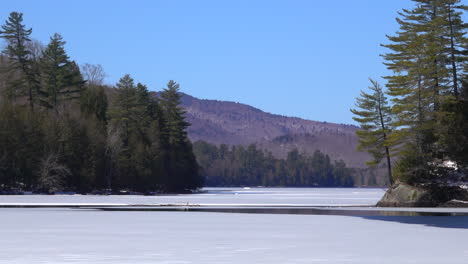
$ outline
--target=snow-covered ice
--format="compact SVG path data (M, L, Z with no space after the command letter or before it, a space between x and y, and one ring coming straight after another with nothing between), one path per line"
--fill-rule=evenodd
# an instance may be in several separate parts
M20 195L0 196L0 204L24 203L22 204L40 203L63 204L188 204L265 204L276 205L280 204L301 205L360 205L364 206L369 205L375 205L385 192L385 189L379 188L269 188L205 188L205 192L196 194L176 195L145 196L131 195L111 195L107 196L91 195Z
M463 216L451 217L412 217L390 216L368 217L321 215L292 215L197 212L143 212L82 210L62 208L49 209L0 208L0 263L112 263L198 263L202 264L221 263L345 263L368 264L381 263L385 264L408 263L468 263L468 217ZM220 203L235 203L231 199L248 195L241 202L266 203L270 194L274 202L284 202L282 198L289 197L289 202L324 203L328 201L332 204L355 201L365 204L379 198L370 198L377 189L281 189L280 193L253 194L258 189L252 188L248 194L233 195L214 192L202 199L203 195L183 196L191 202ZM89 202L89 198L95 202L120 202L127 203L127 199L159 199L159 197L100 197L111 200L104 201L90 196L70 196L57 199L71 199L75 202ZM44 196L44 202L56 202L56 196ZM12 202L18 202L11 197L1 196L0 200L8 199ZM303 198L296 196L295 192L304 194ZM233 196L228 199L222 196Z

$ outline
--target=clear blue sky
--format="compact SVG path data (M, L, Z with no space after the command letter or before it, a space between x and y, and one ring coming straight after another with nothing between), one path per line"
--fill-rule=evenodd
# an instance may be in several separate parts
M316 120L343 123L353 123L349 110L360 90L368 86L368 77L378 78L387 73L380 56L385 50L378 45L386 42L385 34L393 34L398 28L395 18L397 11L413 6L411 0L344 0L326 1L304 0L184 0L84 1L25 1L2 1L0 15L2 23L11 11L23 12L26 25L33 28L33 37L45 43L54 32L60 33L67 42L66 48L71 58L80 63L101 64L108 75L107 82L113 85L124 73L130 73L136 80L145 84L152 90L159 90L171 79L180 83L183 92L202 98L234 101L249 104L268 112Z

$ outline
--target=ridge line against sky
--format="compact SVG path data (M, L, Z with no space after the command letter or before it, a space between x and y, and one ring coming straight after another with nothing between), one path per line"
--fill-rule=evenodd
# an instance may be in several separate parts
M24 23L33 29L32 37L46 44L53 33L58 32L65 38L68 55L79 63L101 64L108 75L105 82L113 84L127 72L137 81L146 84L150 90L161 90L170 78L180 83L183 92L201 99L212 99L244 103L270 113L319 121L354 124L349 111L360 91L368 86L368 77L379 79L387 73L380 56L386 50L379 45L386 42L385 34L393 34L398 28L395 18L400 9L413 7L411 0L308 1L304 0L278 1L248 1L244 0L232 1L142 1L60 1L56 0L34 1L17 1L3 2L0 17L2 25L12 11L24 12Z

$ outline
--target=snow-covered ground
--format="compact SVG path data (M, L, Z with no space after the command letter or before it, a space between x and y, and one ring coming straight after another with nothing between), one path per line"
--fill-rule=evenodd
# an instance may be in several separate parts
M391 216L365 217L351 216L251 214L200 212L143 212L84 210L61 208L49 209L0 208L0 263L150 263L176 264L191 263L207 264L214 263L282 263L392 263L468 263L468 216L445 217L413 217ZM179 196L192 202L221 203L218 199L230 204L240 202L265 203L271 199L275 202L302 202L306 204L330 202L330 204L347 203L354 201L364 204L378 199L375 194L382 191L375 189L284 189L276 193L253 194L257 189L252 189L243 194L220 193L210 196L201 194L195 196L197 200L191 196ZM56 202L57 198L69 203L68 199L96 199L92 202L101 202L103 198L111 200L105 202L127 202L119 199L169 199L157 197L117 197L67 196L45 196L43 202ZM13 197L0 196L0 201L7 199L17 202Z

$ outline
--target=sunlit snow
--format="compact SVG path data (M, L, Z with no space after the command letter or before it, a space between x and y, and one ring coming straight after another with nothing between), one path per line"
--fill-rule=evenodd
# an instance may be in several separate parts
M468 255L468 217L398 217L375 217L303 215L251 214L200 212L114 212L63 208L51 209L0 208L0 263L168 263L198 263L202 264L219 263L369 263L467 263ZM177 202L231 204L272 204L276 203L305 204L346 204L365 205L375 203L384 192L380 189L252 189L248 190L236 189L229 191L215 189L208 193L193 195L147 197L131 196L0 196L0 202L45 203L158 203Z

